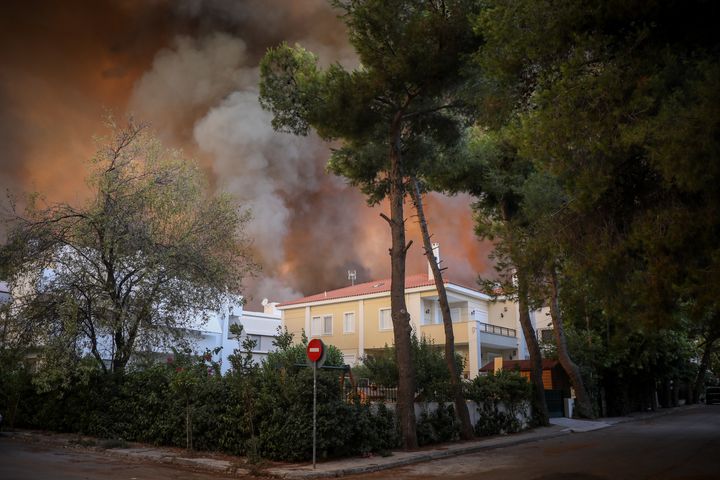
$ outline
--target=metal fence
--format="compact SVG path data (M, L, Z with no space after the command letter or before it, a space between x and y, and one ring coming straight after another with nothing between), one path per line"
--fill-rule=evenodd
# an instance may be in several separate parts
M347 381L344 385L344 398L349 402L353 402L356 398L363 402L397 402L397 388L371 384L367 384L363 385L362 382L354 387Z

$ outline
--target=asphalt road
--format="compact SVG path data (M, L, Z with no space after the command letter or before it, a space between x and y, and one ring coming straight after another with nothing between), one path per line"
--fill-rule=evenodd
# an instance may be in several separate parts
M606 429L574 434L547 440L399 468L350 478L409 480L427 479L462 480L471 479L494 480L522 479L527 480L673 479L698 480L720 479L720 405L712 405L644 421L624 423Z

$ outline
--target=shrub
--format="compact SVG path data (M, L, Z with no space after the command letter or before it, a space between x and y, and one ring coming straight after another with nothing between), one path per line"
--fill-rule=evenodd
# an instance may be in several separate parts
M105 374L98 370L80 370L51 387L46 381L41 390L31 382L31 376L14 378L14 389L25 394L17 415L16 425L89 435L107 439L119 439L185 447L189 424L194 448L248 456L256 461L260 456L275 460L307 460L312 454L312 370L304 367L305 351L303 345L286 344L261 367L238 363L242 367L220 377L218 366L205 357L179 352L166 363L128 371L123 375ZM394 414L383 406L376 407L358 402L348 404L342 394L337 373L321 369L318 373L318 452L321 458L384 452L399 445L399 439ZM333 347L328 349L327 364L341 364L342 358L339 351ZM0 382L0 392L6 387Z
M521 408L531 400L531 384L517 372L502 370L496 373L491 373L486 376L479 376L467 385L467 398L477 401L480 417L475 427L477 435L491 435L505 433L513 433L521 430L522 422L517 418Z
M438 405L436 410L431 412L422 412L417 427L418 444L423 445L453 441L459 439L459 422L456 417L453 404L445 404L441 402Z
M414 334L411 338L411 349L416 378L416 387L423 401L448 401L452 400L449 374L445 360L443 349L424 336L418 339ZM397 386L398 374L394 347L386 346L385 348L363 358L362 364L354 369L354 375L358 378L367 377L371 382L381 385L391 387ZM458 354L455 359L460 372L464 367L463 358Z

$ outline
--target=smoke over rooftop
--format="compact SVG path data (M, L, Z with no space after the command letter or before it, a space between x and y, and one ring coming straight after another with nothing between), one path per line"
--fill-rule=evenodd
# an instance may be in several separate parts
M324 170L330 148L314 136L296 137L272 131L269 114L258 107L258 62L267 48L283 41L299 43L319 55L322 64L337 62L349 67L357 63L341 22L325 0L259 0L233 1L213 0L96 2L91 0L77 0L66 2L24 2L0 7L0 187L44 192L50 201L75 201L84 197L86 187L78 173L95 148L91 136L100 133L103 109L111 108L119 115L131 114L149 122L166 143L200 159L215 187L232 193L244 207L253 209L251 232L262 273L247 282L247 294L255 305L265 296L278 301L346 285L346 269L358 270L358 282L389 276L389 231L378 215L385 207L367 208L361 194ZM429 219L451 275L471 284L478 273L488 273L487 248L473 237L468 198L433 195L428 199ZM407 222L415 245L408 255L408 273L419 273L426 268L414 221Z

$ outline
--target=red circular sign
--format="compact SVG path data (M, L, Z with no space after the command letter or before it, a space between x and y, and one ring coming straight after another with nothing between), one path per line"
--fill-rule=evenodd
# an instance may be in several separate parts
M324 349L324 343L319 339L313 339L309 341L307 348L307 356L311 362L315 362L319 361L322 357Z

